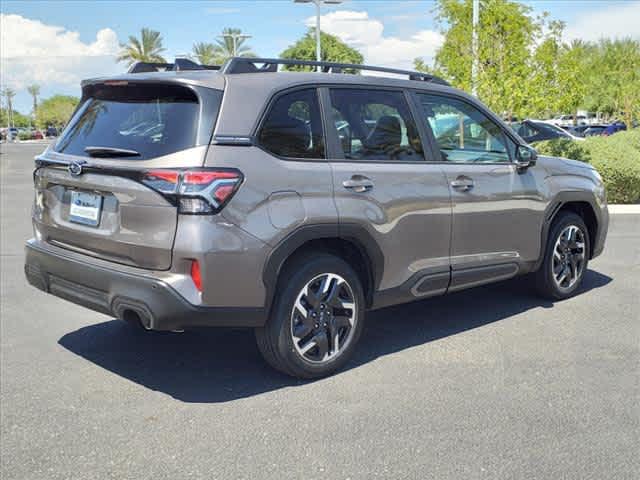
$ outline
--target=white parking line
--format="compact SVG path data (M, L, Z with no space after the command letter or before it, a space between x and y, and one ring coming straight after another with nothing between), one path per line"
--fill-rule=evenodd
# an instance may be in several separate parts
M640 214L640 204L633 204L629 205L621 204L609 204L608 209L610 214Z

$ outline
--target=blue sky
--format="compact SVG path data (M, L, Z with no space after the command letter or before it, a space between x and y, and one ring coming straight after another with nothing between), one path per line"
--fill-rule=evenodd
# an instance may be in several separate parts
M42 85L42 97L57 93L79 94L78 82L82 77L117 73L125 69L124 65L117 65L113 59L119 42L124 42L129 34L138 34L142 26L162 31L167 58L190 52L194 41L212 41L224 27L237 27L253 35L248 44L261 56L276 56L305 32L314 8L310 5L294 4L292 0L178 1L165 0L143 1L25 1L3 0L0 6L2 17L2 83L19 91L15 103L18 111L29 112L31 104L24 86L34 81ZM338 6L323 7L323 30L336 34L352 45L362 50L367 62L409 67L416 56L431 58L440 40L432 13L434 1L374 0L350 0ZM524 2L537 12L548 11L552 17L567 22L567 36L595 39L601 36L622 35L638 36L640 21L640 1L537 0Z

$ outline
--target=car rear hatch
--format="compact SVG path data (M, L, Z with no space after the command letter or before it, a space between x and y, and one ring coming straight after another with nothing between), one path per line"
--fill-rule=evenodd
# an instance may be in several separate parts
M79 106L58 141L37 158L34 179L36 193L33 216L36 233L41 239L57 246L114 262L147 269L165 270L170 268L179 208L171 197L153 188L154 184L147 181L150 172L202 167L222 96L222 91L199 86L153 81L114 80L85 84ZM164 182L162 178L150 177L156 181Z

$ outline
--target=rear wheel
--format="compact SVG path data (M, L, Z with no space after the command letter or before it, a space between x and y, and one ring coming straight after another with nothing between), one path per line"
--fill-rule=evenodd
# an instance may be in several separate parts
M570 212L561 212L555 220L550 231L545 252L545 257L542 265L536 273L536 281L539 292L545 297L556 300L567 298L573 294L580 285L587 268L590 248L588 231L582 217Z
M271 317L264 327L256 329L256 339L261 352L269 364L287 374L301 378L316 378L329 375L344 365L353 351L362 331L364 319L364 296L360 280L352 268L340 258L326 254L314 254L300 257L287 266L279 281Z

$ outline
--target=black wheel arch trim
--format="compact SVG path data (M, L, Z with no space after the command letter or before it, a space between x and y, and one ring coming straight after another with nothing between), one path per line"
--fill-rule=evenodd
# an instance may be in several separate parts
M591 206L596 218L596 227L595 238L597 238L601 224L601 214L594 193L587 191L564 191L557 194L550 202L544 214L544 221L541 233L541 247L539 257L532 270L536 270L542 265L546 251L548 235L551 226L558 213L564 205L574 202L586 202ZM591 245L591 252L589 252L590 257L593 252L593 245Z
M284 264L293 253L305 244L313 240L334 239L339 239L347 241L353 244L364 252L364 256L370 260L370 264L367 269L370 274L371 288L370 297L378 289L384 270L384 256L378 244L371 234L361 225L348 223L344 224L332 223L316 224L302 225L294 230L282 240L278 244L271 252L268 257L263 270L263 282L266 288L266 294L265 307L266 311L270 311L279 275ZM368 298L366 303L370 304L372 299Z

